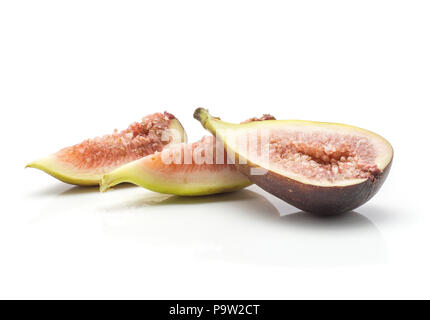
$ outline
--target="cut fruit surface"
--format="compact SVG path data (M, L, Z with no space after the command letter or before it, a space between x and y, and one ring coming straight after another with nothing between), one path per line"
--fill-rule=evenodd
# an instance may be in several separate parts
M194 143L177 145L135 161L118 168L104 176L101 182L100 189L104 191L111 187L123 182L130 182L150 190L163 193L185 196L207 195L238 190L247 186L252 183L228 161L226 153L222 144L216 142L215 137L207 136ZM275 118L269 115L265 115L260 118L251 118L245 123L273 119Z
M104 191L111 187L124 182L130 182L145 188L156 192L186 196L206 195L232 191L241 189L251 184L249 180L237 170L233 164L227 164L226 156L222 164L216 164L215 140L212 136L208 136L195 143L189 144L182 144L162 151L127 164L103 176L100 187L101 191ZM211 161L206 161L205 152L209 152ZM199 157L201 161L196 160ZM210 149L215 151L210 152Z
M393 156L393 150L388 141L375 133L359 128L342 124L292 120L264 121L237 125L224 122L210 116L207 110L199 108L194 115L204 126L226 145L226 149L234 156L236 165L250 180L269 192L305 211L326 214L340 213L354 209L370 199L380 187L388 174Z
M64 148L56 153L44 158L29 163L26 167L36 168L42 170L58 179L67 183L79 185L98 185L101 178L104 174L122 165L161 150L168 146L186 141L186 134L180 122L172 115L166 112L164 113L157 113L144 117L141 122L131 124L128 128L120 132L115 131L113 134L86 140L76 145Z

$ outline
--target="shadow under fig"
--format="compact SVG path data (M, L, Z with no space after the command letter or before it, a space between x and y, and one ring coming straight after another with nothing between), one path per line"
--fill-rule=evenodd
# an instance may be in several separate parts
M259 194L247 189L237 191L204 196L180 196L155 193L147 194L134 197L130 200L125 199L119 203L105 208L106 212L113 212L125 209L139 209L150 206L155 207L161 206L164 207L178 206L180 207L184 206L199 207L200 213L202 217L211 212L211 210L202 209L201 205L232 204L228 209L224 209L234 214L238 205L242 209L248 210L247 215L256 213L264 219L279 218L279 211L265 198Z
M226 260L241 263L295 266L332 266L381 263L386 259L385 247L381 235L371 220L355 211L336 216L319 216L301 211L282 216L277 208L265 197L257 192L246 189L237 192L199 197L184 197L154 194L122 201L118 204L105 207L104 224L104 232L119 235L136 237L148 244L154 244L172 249L193 249L196 254L205 258ZM132 213L125 223L123 215L115 212L124 212L124 208Z
M67 191L71 188L73 188L73 186L64 183L58 182L44 188L40 188L30 193L29 196L34 197L45 197L49 196L58 195Z
M336 230L334 229L347 230L372 229L376 227L371 220L355 211L351 211L343 214L326 216L301 211L298 212L282 216L280 220L283 223L301 228L315 229L324 230L322 229Z
M99 186L72 186L72 187L65 191L59 194L62 196L74 195L85 194L96 193L100 193L100 189ZM121 184L116 186L115 189L119 190L123 190L131 188L136 188L137 186L133 184L127 183L123 183Z
M131 184L122 184L105 193L100 193L98 187L84 187L56 185L41 192L40 195L56 195L54 199L34 222L39 222L59 214L67 215L67 219L76 219L76 215L95 215L102 219L104 232L108 235L130 238L141 241L143 245L158 246L169 250L184 249L206 259L217 259L238 263L295 266L333 266L382 263L386 258L385 247L380 233L372 221L355 211L337 216L319 216L299 211L284 203L280 204L270 197L249 189L209 196L185 197L154 193L149 193Z
M47 196L60 196L75 195L84 194L99 193L100 191L99 186L78 186L60 182L56 182L56 183L50 186L36 191L31 193L30 196L40 197ZM115 189L119 190L137 187L135 185L128 183L123 183L116 186Z
M301 211L271 220L271 225L260 226L256 224L246 223L242 227L247 230L244 234L248 236L237 238L234 234L226 235L219 239L220 244L223 248L219 255L232 260L244 263L281 265L303 267L329 267L374 264L386 262L387 257L386 248L380 232L370 219L356 212L350 212L343 215L326 217L317 216L306 212Z

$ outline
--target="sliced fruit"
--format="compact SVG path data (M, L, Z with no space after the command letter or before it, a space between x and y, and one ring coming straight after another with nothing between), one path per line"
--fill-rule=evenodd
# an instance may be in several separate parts
M124 182L132 183L156 192L185 196L206 195L237 190L245 187L252 184L246 177L236 170L235 166L227 163L226 158L223 164L216 164L216 151L211 155L212 163L201 162L197 164L193 155L197 153L201 154L207 152L209 148L215 151L215 138L208 136L195 143L189 144L182 144L152 155L150 155L120 167L105 175L102 179L100 187L101 191L104 191L111 187Z
M98 185L101 178L104 174L122 165L161 150L168 146L186 141L186 134L180 122L172 115L166 112L164 113L157 113L144 117L141 122L132 124L126 129L120 132L115 131L113 134L86 140L76 145L65 148L47 157L29 163L26 167L30 167L39 169L66 183L89 186L94 185Z
M253 182L265 190L302 210L319 214L335 214L350 211L365 203L379 190L386 178L391 166L393 155L393 150L389 142L380 136L367 130L343 124L292 120L278 120L246 123L238 125L224 122L210 115L207 110L200 108L195 111L194 116L208 130L224 143L237 168Z
M216 138L211 137L203 137L200 141L190 144L181 144L135 161L118 168L104 176L100 185L101 192L120 183L129 182L156 192L186 196L206 195L239 190L251 184L249 180L237 170L234 165L228 163L227 156L222 144L216 143ZM265 115L260 118L251 118L245 122L275 119L269 115Z

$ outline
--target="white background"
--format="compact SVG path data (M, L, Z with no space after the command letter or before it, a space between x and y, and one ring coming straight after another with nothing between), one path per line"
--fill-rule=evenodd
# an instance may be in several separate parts
M214 1L16 1L0 2L1 203L0 212L0 298L430 298L430 246L428 119L430 99L430 3L426 1ZM393 144L395 155L392 170L383 188L371 201L349 214L329 219L322 219L303 213L254 186L237 193L192 199L165 196L134 187L123 187L101 194L96 188L84 189L64 184L37 170L24 169L25 163L85 139L120 129L150 113L167 110L177 116L186 128L191 141L199 139L205 132L191 115L198 106L208 107L213 114L233 122L270 112L279 119L301 119L349 123L372 130L386 137Z

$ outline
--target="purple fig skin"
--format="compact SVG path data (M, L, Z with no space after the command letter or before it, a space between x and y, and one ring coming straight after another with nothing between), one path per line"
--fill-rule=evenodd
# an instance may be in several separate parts
M256 168L259 167L249 162L243 165L236 165L239 171L250 179L249 180L268 192L299 209L308 212L320 215L333 215L340 214L351 211L365 203L373 197L381 187L387 177L391 167L392 160L387 167L378 175L361 183L347 186L337 186L327 187L305 184L281 175L269 170L265 175L250 175L250 168Z

